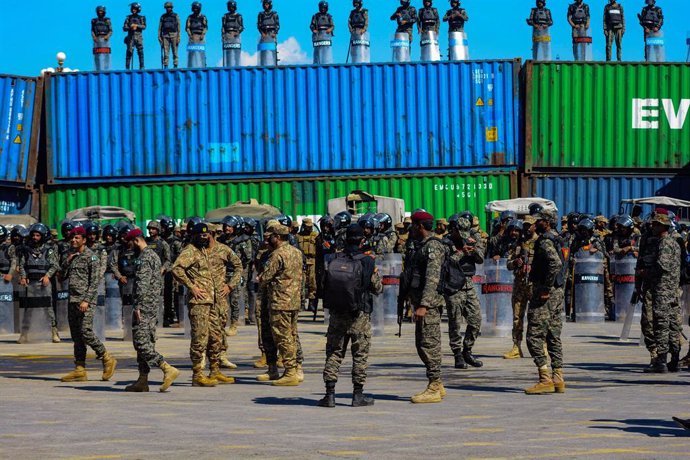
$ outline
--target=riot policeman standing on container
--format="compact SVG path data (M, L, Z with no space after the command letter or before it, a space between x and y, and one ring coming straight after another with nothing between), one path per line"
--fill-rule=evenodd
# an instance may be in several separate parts
M551 56L551 39L549 29L553 24L551 12L546 6L546 0L537 0L536 7L531 9L530 17L527 20L527 24L533 27L533 59L538 60L550 60Z
M105 6L97 6L96 11L97 17L92 19L91 24L91 32L94 45L93 51L95 62L95 69L98 71L110 70L110 58L111 50L109 42L113 32L110 18L106 17L106 10Z
M241 14L237 13L237 3L233 0L229 0L227 4L228 13L223 16L222 23L223 55L225 66L240 66L241 43L240 34L244 31L243 18Z
M158 38L161 45L161 59L163 68L168 68L170 51L172 50L174 68L177 68L179 63L178 53L178 49L180 41L181 27L179 16L173 12L173 2L165 2L164 7L167 12L160 17Z
M573 48L574 60L581 61L587 60L587 55L582 51L586 49L591 49L591 37L588 32L590 28L590 22L591 20L589 6L582 0L576 0L574 4L569 5L567 19L572 28Z
M144 53L143 36L142 32L146 29L146 17L139 14L141 11L141 5L136 2L130 5L131 14L127 16L123 27L123 31L128 33L125 39L125 44L127 45L126 62L126 70L130 70L133 53L134 46L135 48L136 46L139 60L140 69L144 69Z
M622 39L625 32L625 26L624 11L622 5L615 0L610 0L609 4L606 5L604 9L604 18L603 22L604 26L604 32L606 39L606 60L611 61L612 44L615 38L617 50L617 60L622 62Z
M319 12L313 15L311 20L310 29L312 33L312 40L314 48L314 64L328 64L332 63L332 40L334 28L333 18L328 12L329 7L327 1L319 1Z
M397 21L398 26L395 33L406 33L409 37L409 41L412 42L413 34L413 27L417 20L417 12L415 7L411 6L409 0L401 0L401 6L397 8L396 12L390 17L390 21Z
M351 12L348 20L348 24L350 32L362 35L367 32L368 28L368 21L369 19L368 14L368 10L362 7L363 4L361 0L354 0L353 3L354 8Z
M451 9L448 10L443 17L443 21L449 23L450 32L464 32L464 28L465 22L469 21L469 18L465 9L460 7L460 0L451 0Z
M432 0L424 0L424 7L419 10L418 18L419 18L417 25L419 33L422 34L426 32L435 32L438 36L440 25L440 21L437 9L432 6Z
M646 0L646 5L638 16L640 23L644 30L645 45L645 60L650 61L648 39L651 35L659 34L664 22L663 12L662 9L656 6L656 0Z
M319 4L319 12L313 15L311 20L310 29L314 35L319 32L325 32L332 35L334 28L334 24L332 16L328 12L328 3L325 1L320 1Z
M260 12L258 16L257 26L262 38L271 38L275 41L280 28L279 16L278 16L277 12L272 9L272 0L263 0L263 7L264 11Z

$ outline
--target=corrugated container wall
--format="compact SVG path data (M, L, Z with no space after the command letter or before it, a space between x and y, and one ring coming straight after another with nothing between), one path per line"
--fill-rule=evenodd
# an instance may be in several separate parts
M35 181L40 113L36 106L40 106L42 95L42 79L2 75L0 79L0 136L0 181L6 185L21 186L33 185ZM34 114L38 116L34 121Z
M0 215L16 215L27 214L37 217L39 212L39 205L38 194L36 190L8 187L0 187Z
M148 184L78 187L59 187L48 190L42 194L41 219L49 225L56 226L68 211L87 206L106 205L125 207L136 213L139 225L160 214L166 214L178 220L195 215L203 216L208 211L228 205L240 200L245 201L255 197L259 202L274 205L290 216L319 216L327 213L328 199L343 197L356 190L363 190L373 194L405 199L407 212L419 207L424 207L436 216L447 217L456 212L468 209L477 215L483 215L485 202L515 197L517 193L517 178L515 173L500 172L489 175L483 174L464 174L421 176L390 176L264 181Z
M525 121L526 125L525 144L526 171L558 168L577 168L674 169L690 167L690 64L606 63L538 63L528 62L523 69L526 89Z
M353 65L86 73L52 75L47 83L48 184L95 182L238 179L256 177L303 177L322 175L452 172L467 168L516 167L519 163L519 60L476 62Z
M561 214L566 214L570 212L583 212L597 215L602 214L608 217L620 211L620 200L627 199L660 196L667 196L690 201L690 176L639 176L635 175L625 176L577 176L533 175L527 181L527 191L523 190L524 196L537 196L552 200L556 203Z

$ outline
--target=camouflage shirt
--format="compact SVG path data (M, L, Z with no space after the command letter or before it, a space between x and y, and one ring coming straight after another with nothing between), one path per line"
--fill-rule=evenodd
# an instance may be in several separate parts
M530 272L529 279L533 284L536 292L540 290L550 290L554 287L563 268L563 262L559 253L560 248L557 246L558 236L554 233L550 232L549 234L542 235L536 240L534 248L534 258L532 268Z
M300 308L303 271L303 255L299 250L284 242L277 249L273 250L265 266L260 279L261 285L265 286L268 290L270 301L271 309L275 310L292 311L298 311Z
M70 260L66 256L62 269L64 276L69 282L69 302L79 304L86 301L90 306L96 306L97 300L98 284L100 280L101 261L99 256L86 246L83 251L75 256Z
M520 244L516 246L509 252L507 264L507 269L514 272L516 281L524 282L527 281L527 276L534 259L534 248L537 237L536 234L527 240L522 240ZM519 267L516 263L518 259L523 259L523 265Z
M0 257L4 260L3 264L7 265L7 269L2 270L3 274L9 274L14 275L17 268L17 261L15 248L10 242L5 242L0 245Z
M441 267L444 261L447 250L446 245L440 240L434 236L429 236L418 244L415 252L410 256L410 263L405 265L406 277L409 282L408 296L414 307L439 308L443 306L445 302L443 296L438 293L438 285L440 281L441 271Z
M657 257L652 269L651 277L652 281L652 289L657 292L667 292L669 296L675 296L680 284L681 254L680 248L675 238L672 235L668 234L659 239Z
M153 249L147 246L141 252L136 261L137 270L136 271L135 281L134 300L133 304L135 309L142 310L149 313L156 312L161 301L161 296L163 288L163 278L161 274L161 262L159 257Z
M88 248L99 257L100 265L99 271L100 279L104 279L103 278L108 267L108 255L104 245L100 243L96 243L92 246Z

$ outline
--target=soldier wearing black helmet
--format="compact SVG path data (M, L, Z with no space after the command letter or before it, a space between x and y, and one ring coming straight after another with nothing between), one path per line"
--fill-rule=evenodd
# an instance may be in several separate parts
M352 220L351 214L346 211L338 212L334 217L335 241L336 247L336 251L341 251L345 248L346 234L347 227L351 224Z
M323 290L324 286L325 266L327 259L331 259L336 252L335 229L335 224L333 218L327 215L322 217L318 223L320 232L316 238L316 256L315 260L316 280L317 290L316 295L317 299L322 299L324 294ZM315 314L314 321L316 316Z
M189 37L190 43L205 43L205 36L208 30L208 22L206 16L201 13L202 5L199 1L194 1L191 6L192 14L188 16L185 29Z
M51 327L52 341L56 343L60 342L52 303L53 301L51 280L57 273L59 269L59 257L56 249L51 245L47 244L49 230L44 224L38 223L31 226L28 231L30 240L17 252L18 260L18 273L21 285L27 288L24 313L18 343L26 343L31 325L32 315L36 312L35 308L45 309Z
M233 336L237 335L239 323L240 306L246 293L244 289L248 273L249 265L253 256L253 248L250 239L244 232L244 221L241 217L235 216L227 216L222 220L223 234L218 240L218 242L226 245L241 259L242 265L242 276L240 286L229 295L230 319L227 331L227 336Z
M575 60L584 60L585 56L580 56L580 46L582 42L577 40L586 40L587 32L590 28L591 19L589 6L582 0L576 0L573 4L569 5L567 15L567 19L572 29L573 47L573 52ZM591 37L589 37L589 44L591 47Z
M646 0L646 5L638 16L639 22L643 29L644 33L645 43L650 35L659 33L664 23L664 18L662 9L656 5L656 0ZM645 46L645 60L649 62L650 58L648 51L648 46Z
M349 31L352 33L362 35L368 31L369 19L368 10L362 7L362 0L353 0L353 6L354 8L351 12L349 16L348 23Z
M319 10L317 13L313 15L311 21L310 25L310 29L314 35L319 32L324 32L332 35L334 30L334 22L331 14L328 13L329 7L328 2L324 1L320 1L318 6Z
M174 68L177 68L179 63L178 50L181 37L181 22L178 15L173 12L173 2L166 2L164 5L166 12L160 17L158 35L158 39L161 46L161 56L163 69L168 68L169 62L169 55L172 50Z
M243 22L243 16L237 12L237 2L234 0L227 1L227 12L222 19L222 28L221 32L224 52L223 57L225 66L235 66L240 65L240 58L242 45L241 44L240 36L245 29Z
M106 15L106 10L105 6L98 6L96 9L96 17L91 20L91 32L93 43L93 50L95 65L95 70L100 71L110 70L110 58L111 52L110 43L110 39L113 33L111 21Z
M527 20L527 24L537 29L543 30L553 25L553 21L552 17L551 12L546 6L546 0L536 0L536 8L532 8L531 11L530 16Z
M573 240L570 246L569 257L569 265L568 272L574 282L574 273L577 254L581 251L586 251L590 254L600 253L603 257L604 271L604 280L608 279L608 254L602 240L601 240L594 235L594 223L590 218L585 218L580 220L577 224L576 230L573 236ZM567 308L566 313L571 320L575 320L575 309L573 304L566 299ZM607 316L611 318L611 301L605 295L605 300Z
M100 226L97 223L88 221L83 226L86 233L86 245L99 259L100 264L99 267L99 286L104 280L105 273L108 267L108 254L104 245L100 242L101 232Z
M510 236L508 231L508 225L516 219L516 213L513 211L503 211L500 216L500 224L494 236L491 237L488 244L487 253L487 257L497 260L506 256L510 245L513 240Z
M464 32L464 27L465 23L469 20L469 18L465 9L460 7L460 0L450 0L451 8L444 14L443 21L449 23L449 32Z
M416 8L410 5L410 0L401 0L401 6L397 8L394 14L390 18L391 21L397 21L397 26L396 33L405 33L409 36L409 41L412 42L413 36L413 26L418 20Z
M419 33L422 34L428 32L434 32L438 35L440 27L440 20L438 10L432 6L432 0L424 0L423 4L424 6L418 11L418 20L417 24Z
M257 22L257 26L262 38L271 38L275 40L280 29L280 23L278 13L272 9L273 5L272 0L263 0L262 4L263 10L258 15Z
M604 32L606 40L606 60L611 62L612 49L612 45L615 39L617 50L617 60L622 62L622 40L625 33L625 20L623 6L615 0L609 0L609 2L604 8L604 17L603 21L604 27Z
M146 28L146 17L141 15L141 5L137 2L130 4L131 14L127 16L122 30L127 33L125 40L125 44L127 45L126 62L126 68L128 71L131 67L131 63L134 49L136 46L139 60L139 68L144 70L144 55L143 32Z

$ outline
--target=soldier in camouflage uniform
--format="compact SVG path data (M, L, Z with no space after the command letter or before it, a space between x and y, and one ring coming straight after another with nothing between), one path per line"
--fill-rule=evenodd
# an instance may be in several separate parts
M507 268L514 272L514 281L512 298L513 320L512 336L513 342L513 346L511 350L502 356L505 359L515 359L524 357L521 347L521 343L523 339L524 323L525 315L527 311L528 302L532 297L532 284L529 279L529 275L534 257L534 247L537 237L535 230L535 226L536 220L531 216L527 216L524 220L523 231L519 245L512 249L508 257Z
M172 266L183 249L183 244L182 239L175 234L175 223L170 217L164 216L160 218L161 233L162 237L168 245L170 249L170 269L165 273L164 286L164 309L163 326L168 327L179 322L177 309L178 309L180 290L177 282L175 282L171 272Z
M127 46L126 57L126 68L128 71L131 67L131 63L133 55L133 51L136 46L137 49L140 69L144 69L144 51L143 36L142 32L146 29L146 17L139 14L141 11L141 5L137 2L130 4L131 14L127 16L122 30L127 33L125 40L126 48Z
M72 250L66 258L61 270L69 283L69 297L68 316L70 331L74 345L75 370L62 377L61 381L66 382L88 381L85 367L87 344L96 354L97 359L101 360L103 365L102 381L107 381L113 376L117 363L96 335L93 329L94 310L96 306L98 283L100 278L101 260L86 245L86 232L83 227L77 227L70 233Z
M649 288L652 302L653 326L657 355L645 372L654 373L668 373L667 360L668 354L671 353L671 361L668 366L677 369L679 359L681 326L678 320L680 313L679 294L681 263L681 251L677 241L669 232L671 221L666 210L657 209L651 221L652 232L659 240L655 259L649 275L651 283Z
M161 275L161 263L160 258L152 248L148 246L141 230L136 229L129 232L125 238L138 255L136 263L136 270L132 325L133 344L137 354L137 360L139 371L139 376L136 382L126 387L124 391L133 392L149 392L148 375L152 367L158 367L164 372L164 379L159 391L165 392L179 375L179 370L169 365L161 354L155 350L157 320L163 285L163 279Z
M534 214L536 221L536 231L539 236L534 247L534 259L528 280L533 284L533 294L529 304L528 313L527 346L539 371L539 382L534 386L525 390L526 394L562 393L566 390L562 371L563 357L561 337L562 323L564 274L563 269L565 263L558 236L551 228L557 223L557 215L551 211L543 210ZM551 371L547 365L547 358L544 348L544 341L551 360Z
M190 221L188 232L191 238L191 244L184 249L173 266L173 276L189 290L189 315L192 337L190 348L193 374L193 386L214 386L218 383L233 383L234 379L220 373L220 361L223 344L223 337L221 321L221 310L227 307L227 297L238 284L241 273L241 263L228 247L221 244L216 244L211 237L208 225L202 222L197 223ZM208 378L203 373L203 363L204 355L208 356L211 372ZM236 267L231 277L227 282L226 275L228 266Z
M441 218L436 220L436 226L434 231L437 237L441 238L445 237L448 233L448 222L445 218Z
M362 289L361 308L356 311L343 311L334 308L330 309L330 317L327 334L326 359L323 375L326 388L326 396L317 403L322 407L335 407L335 388L338 378L338 373L350 342L353 360L352 373L353 392L352 403L353 407L369 406L374 404L374 400L363 395L363 387L366 382L366 375L372 331L371 322L371 313L373 309L373 300L372 295L380 295L383 291L383 285L373 257L363 255L362 247L364 236L363 231L359 225L351 225L347 231L347 245L344 252L349 258L359 258L362 268L360 284Z
M179 17L173 10L173 3L168 1L164 5L166 13L161 16L159 21L158 38L161 48L161 54L162 68L168 69L170 51L172 51L174 68L178 67L179 60L178 55L178 51L181 35L181 25Z
M476 272L476 265L484 263L484 253L470 233L471 222L465 218L455 215L450 218L450 233L448 238L444 240L450 250L449 262L457 266L463 273L465 280L464 286L451 295L446 295L445 299L448 312L449 342L455 361L455 369L467 369L468 364L474 367L482 367L483 363L472 354L472 350L480 333L482 317L480 301L472 279ZM463 316L468 324L463 339L461 335L461 323Z
M316 252L315 265L317 289L317 298L324 298L323 285L325 273L325 268L326 258L332 257L335 252L335 237L334 220L329 216L325 216L320 219L319 224L320 232L316 239ZM316 320L316 310L313 318Z
M658 258L657 253L659 245L659 237L653 234L650 225L645 225L639 244L639 256L636 267L636 290L642 304L641 313L641 333L644 339L645 346L650 354L650 365L655 362L657 355L657 349L653 325L653 314L651 289L652 285L651 273L653 268L654 262Z
M172 266L172 261L171 250L169 244L165 241L161 235L161 226L159 222L154 219L147 224L147 229L149 236L146 240L147 245L158 255L161 262L161 275L164 275L170 271Z
M302 223L302 226L297 236L298 241L306 260L306 269L305 278L306 296L308 303L308 307L310 311L315 311L317 302L316 295L317 288L316 281L316 257L317 255L316 240L319 234L314 230L312 218L305 218Z
M297 349L297 319L300 307L300 296L303 274L303 254L288 243L289 229L283 225L273 223L265 229L272 252L259 279L260 285L265 288L270 306L269 320L272 337L283 361L285 372L281 378L277 378L277 353L266 346L267 363L269 368L267 380L273 380L272 384L278 386L295 386L300 384L302 379L298 376Z
M404 254L407 241L409 233L409 225L407 225L403 222L404 223L398 223L394 226L397 238L394 250L395 253Z
M433 236L433 216L425 211L417 211L412 215L411 238L418 242L415 251L406 259L401 290L406 293L414 311L415 333L415 344L419 357L425 365L429 384L424 391L411 397L412 403L432 403L441 402L445 392L441 379L442 352L441 347L441 315L445 300L438 290L442 265L446 255L446 247L441 241Z

